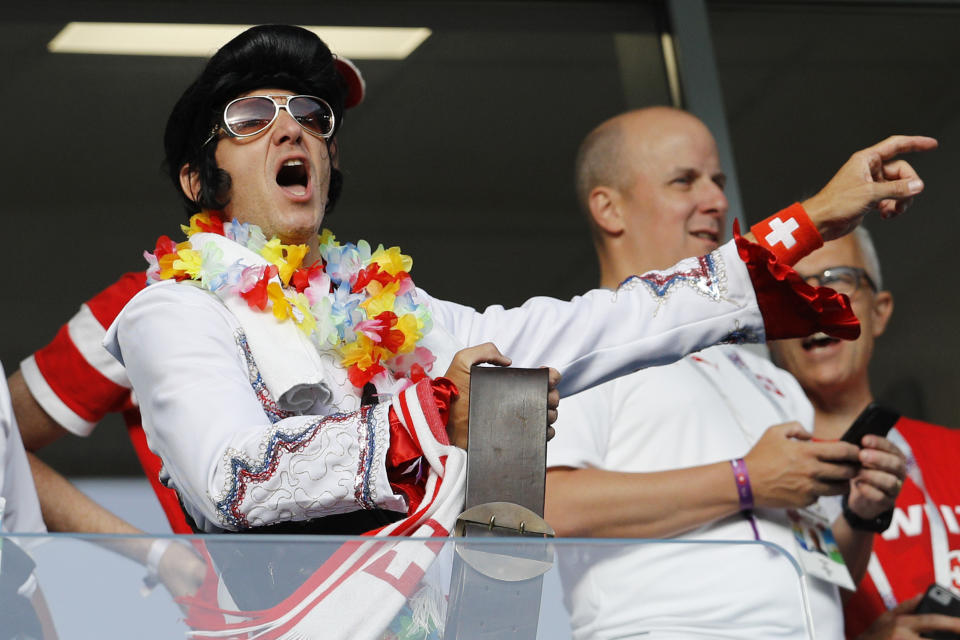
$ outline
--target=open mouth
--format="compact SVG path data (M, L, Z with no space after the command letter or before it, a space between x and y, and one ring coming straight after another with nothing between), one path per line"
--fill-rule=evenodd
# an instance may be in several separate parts
M277 174L276 179L277 184L295 195L301 196L306 194L309 181L309 176L305 162L301 159L292 159L284 162Z
M706 240L715 244L719 244L719 237L718 233L709 231L695 231L690 234L691 236L701 239Z
M836 343L840 342L839 339L834 338L822 333L818 333L806 338L802 342L802 346L805 351L809 351L815 349L829 346Z

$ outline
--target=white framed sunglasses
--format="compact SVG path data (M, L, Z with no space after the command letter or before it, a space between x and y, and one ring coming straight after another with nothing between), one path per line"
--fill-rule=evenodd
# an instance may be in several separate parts
M280 110L284 109L303 129L314 135L325 139L332 136L335 126L335 117L332 109L328 103L319 97L307 95L261 95L240 97L233 100L224 107L221 124L215 126L204 145L216 138L221 131L231 137L243 138L257 135L270 127L279 115Z

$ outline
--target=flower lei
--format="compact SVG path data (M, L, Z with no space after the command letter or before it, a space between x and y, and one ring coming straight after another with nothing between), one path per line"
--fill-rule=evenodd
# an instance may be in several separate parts
M366 241L341 245L329 230L324 229L319 238L320 261L308 266L300 266L309 249L306 245L283 245L276 236L267 241L259 226L232 221L226 223L218 213L193 214L188 225L181 225L189 240L178 243L163 235L158 239L154 253L146 252L148 285L163 280L191 280L219 296L240 295L252 309L271 311L278 321L292 320L319 350L337 352L352 384L360 390L370 381L383 393L408 386L425 377L435 359L430 350L417 344L433 327L429 308L418 301L410 274L412 258L401 253L399 247L371 249ZM236 242L263 257L270 264L245 266L239 261L226 265L221 248L206 242L200 251L194 249L188 238L199 232L215 233Z

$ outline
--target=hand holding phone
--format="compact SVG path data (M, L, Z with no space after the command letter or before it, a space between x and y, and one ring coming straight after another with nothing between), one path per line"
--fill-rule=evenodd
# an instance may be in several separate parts
M960 598L950 590L935 583L930 585L922 599L915 610L914 614L937 614L960 618ZM960 640L960 634L949 631L934 631L926 633L923 637L935 640Z
M876 447L882 450L871 464L872 477L859 473L850 484L850 493L843 498L843 517L854 530L869 531L880 533L886 530L891 523L895 498L901 488L905 472L905 462L902 456L890 442ZM840 440L861 447L864 436L869 435L885 437L900 418L899 414L871 403L864 409ZM892 494L884 483L878 483L876 479L877 470L896 477L896 491ZM871 485L880 491L864 492L865 485Z
M860 447L864 435L876 435L884 438L900 418L900 414L884 408L875 403L870 403L861 413L840 439Z
M859 638L872 640L907 637L912 638L919 637L934 640L960 640L960 617L958 617L960 600L948 590L936 584L931 584L924 596L918 595L902 602L892 609L881 614Z

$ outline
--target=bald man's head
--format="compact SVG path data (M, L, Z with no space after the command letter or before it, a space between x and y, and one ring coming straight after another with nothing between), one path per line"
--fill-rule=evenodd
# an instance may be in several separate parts
M686 112L668 107L654 107L621 114L601 124L586 137L579 150L576 165L576 182L578 201L590 220L601 261L605 253L622 252L631 269L642 266L647 270L665 268L683 258L708 252L719 242L728 205L722 191L726 179L720 169L716 145L710 132L700 120Z
M622 113L601 123L588 134L579 147L575 167L577 199L583 211L589 214L589 195L592 189L598 186L608 186L626 190L632 185L640 168L634 166L639 155L641 161L644 154L649 154L649 141L657 139L666 129L679 125L698 130L712 141L712 135L701 121L685 111L671 107L657 106Z

